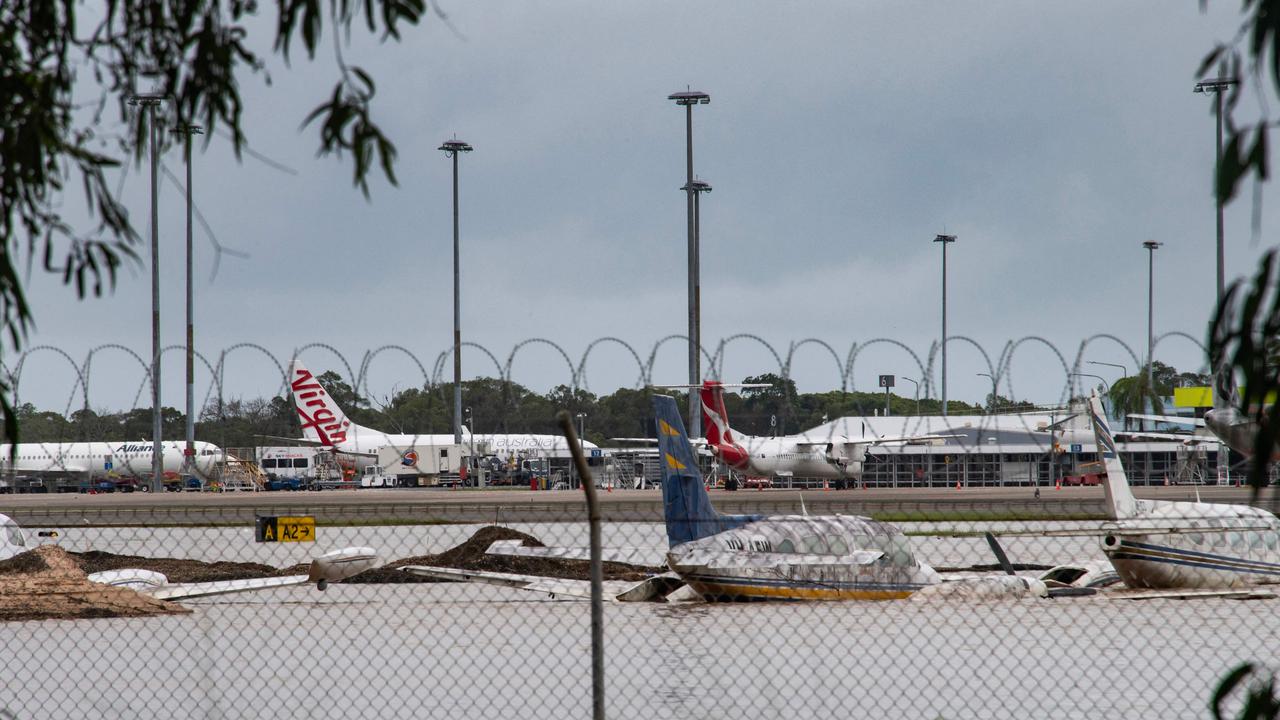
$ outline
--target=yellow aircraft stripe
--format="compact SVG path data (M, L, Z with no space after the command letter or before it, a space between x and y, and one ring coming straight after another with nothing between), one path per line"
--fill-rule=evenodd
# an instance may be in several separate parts
M682 470L687 469L685 465L677 460L670 454L665 454L667 464L669 469L676 470Z
M663 420L659 419L659 426L664 435L675 437L679 437L680 433Z

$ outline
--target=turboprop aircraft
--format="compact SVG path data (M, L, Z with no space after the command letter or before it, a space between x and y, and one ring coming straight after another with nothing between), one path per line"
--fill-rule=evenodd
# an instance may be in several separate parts
M417 446L454 444L454 434L390 434L353 423L305 366L295 359L289 367L290 388L303 433L306 442L336 449L340 452L366 456L376 454L380 447L391 446L406 448ZM485 447L489 453L505 456L522 452L536 452L542 455L553 453L567 454L569 450L566 439L559 435L511 433L501 434L472 434L465 426L462 430L462 444L474 443L479 447ZM583 440L583 448L596 449L597 445Z
M913 435L848 437L804 433L779 437L760 437L741 434L730 427L723 396L725 384L708 380L699 388L707 446L717 458L735 470L753 477L786 476L858 480L862 474L862 468L868 449L875 445L927 443L952 437L952 435L924 434Z
M1090 397L1090 413L1099 455L1108 471L1103 485L1110 522L1103 526L1102 549L1128 588L1172 588L1195 589L1235 588L1251 585L1280 583L1280 519L1268 511L1245 505L1143 500L1134 497L1096 390Z

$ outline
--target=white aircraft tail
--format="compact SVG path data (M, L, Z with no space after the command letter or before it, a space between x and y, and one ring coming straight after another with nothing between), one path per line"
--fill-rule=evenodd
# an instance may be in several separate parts
M1111 430L1102 407L1101 400L1095 390L1090 397L1090 416L1100 460L1104 463L1107 475L1104 490L1110 516L1115 519L1134 517L1138 514L1138 504L1132 492Z
M299 360L295 359L290 365L289 374L290 389L299 418L304 438L330 447L347 442L349 430L361 428L349 420L343 411Z

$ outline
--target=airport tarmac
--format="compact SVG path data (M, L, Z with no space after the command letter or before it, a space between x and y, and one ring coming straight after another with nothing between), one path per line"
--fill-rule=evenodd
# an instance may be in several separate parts
M219 493L37 494L0 496L0 511L26 526L81 524L131 524L250 523L259 515L307 514L328 523L401 522L575 522L585 520L583 493L577 490L531 492L527 490L364 489L348 490L253 493ZM859 514L894 519L1035 519L1103 517L1103 494L1100 487L1043 488L1038 499L1030 487L986 487L982 488L906 488L855 490L771 490L713 491L711 495L716 509L726 513L790 514L806 510L813 514ZM662 520L662 499L658 490L599 491L605 521L653 522ZM1137 497L1166 500L1249 503L1251 489L1226 486L1163 486L1134 488ZM1261 494L1259 505L1273 510L1278 500L1272 488Z

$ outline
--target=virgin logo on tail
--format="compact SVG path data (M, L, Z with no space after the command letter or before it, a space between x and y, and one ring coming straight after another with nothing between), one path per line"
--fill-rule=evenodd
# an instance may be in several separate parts
M745 450L735 442L732 430L729 425L723 397L723 387L716 381L705 381L700 391L700 394L706 440L713 454L720 456L729 466L738 469L746 469L748 457Z
M325 391L309 371L299 365L295 365L291 388L304 435L310 430L314 431L322 445L331 446L347 441L346 431L350 424L341 410L330 406Z

